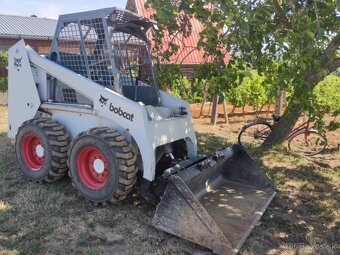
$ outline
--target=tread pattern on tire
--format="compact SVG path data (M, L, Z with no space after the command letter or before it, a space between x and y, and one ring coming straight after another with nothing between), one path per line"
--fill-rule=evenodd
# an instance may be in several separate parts
M87 136L93 136L107 144L110 148L117 161L117 170L118 181L117 186L113 193L111 198L106 201L92 201L88 198L83 195L85 198L96 205L100 204L104 205L108 202L113 203L123 200L132 190L136 182L137 178L137 173L138 169L135 164L137 159L137 155L133 152L131 143L127 141L124 135L122 135L115 130L107 127L96 127L80 133L72 142L70 148L68 152L68 165L70 165L71 152L74 144L82 137ZM74 186L75 186L71 172L69 170L69 175L71 178Z
M67 152L68 152L70 142L70 138L68 133L63 126L56 121L49 118L35 118L24 122L19 129L18 134L22 128L27 125L33 125L38 126L47 137L49 143L51 148L52 157L51 166L49 171L41 181L49 182L53 182L65 176L68 170L67 160L68 156ZM34 179L28 178L32 181Z

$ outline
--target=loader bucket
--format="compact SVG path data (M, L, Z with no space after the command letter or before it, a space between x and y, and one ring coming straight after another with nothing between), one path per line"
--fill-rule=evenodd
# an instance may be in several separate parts
M152 225L158 229L199 244L212 250L217 254L236 254L275 195L275 185L257 165L241 145L233 145L206 158L170 176L169 181L152 221Z

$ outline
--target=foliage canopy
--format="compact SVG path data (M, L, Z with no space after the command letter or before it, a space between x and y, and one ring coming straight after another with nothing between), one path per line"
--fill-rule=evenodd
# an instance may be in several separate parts
M268 84L289 90L291 94L289 104L280 122L276 127L269 138L268 145L272 145L283 141L285 137L296 122L302 111L308 110L314 112L313 88L328 75L340 67L340 55L339 51L340 39L339 31L340 23L340 0L268 0L258 1L238 0L234 1L220 0L172 0L148 0L146 5L155 9L156 13L153 17L158 23L159 28L153 35L157 45L162 45L161 41L164 36L181 34L188 37L192 32L191 19L195 18L203 24L203 31L201 31L197 47L205 50L205 54L210 56L214 60L213 64L217 73L221 70L226 50L233 56L229 66L235 80L239 79L239 74L243 72L245 64L259 71L259 75L264 74ZM165 59L179 50L180 46L175 44L176 40L172 40L170 50L162 54ZM229 85L224 84L225 88Z

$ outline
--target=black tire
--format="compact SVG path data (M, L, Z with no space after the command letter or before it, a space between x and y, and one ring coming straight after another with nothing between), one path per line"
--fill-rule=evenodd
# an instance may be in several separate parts
M316 131L317 130L308 130L306 140L305 137L306 131L303 131L299 132L291 137L288 141L288 148L293 151L307 156L311 156L316 155L320 153L324 150L327 145L327 139Z
M65 128L56 121L48 118L37 118L24 122L18 131L16 138L15 150L17 161L24 175L30 180L40 182L44 181L51 182L58 180L66 174L68 170L67 161L67 153L70 142L69 136Z
M244 147L250 149L255 149L261 146L271 132L272 130L272 125L269 123L265 121L256 121L247 124L243 126L238 135L238 143Z
M137 178L136 155L133 151L131 145L124 136L120 134L115 130L105 127L100 128L93 128L81 133L72 141L69 153L69 158L68 163L70 170L69 174L72 180L72 184L79 192L84 197L96 205L100 204L104 205L108 202L116 202L124 199L130 193L134 186ZM100 163L100 171L96 169L95 162L97 159Z

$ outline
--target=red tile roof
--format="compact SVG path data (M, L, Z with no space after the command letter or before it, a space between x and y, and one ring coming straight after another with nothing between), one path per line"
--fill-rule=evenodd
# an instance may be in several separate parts
M183 35L178 35L176 39L171 36L166 36L163 41L164 41L164 52L171 39L176 44L181 46L177 54L173 55L170 59L170 63L193 64L197 64L202 63L211 62L211 58L204 57L204 51L196 48L197 43L199 40L199 34L203 29L203 25L197 19L191 18L192 32L189 37L183 37ZM128 0L126 7L127 10L133 11L144 17L150 18L155 12L154 10L149 8L145 8L146 0ZM226 54L225 61L228 62L230 58L230 54Z

